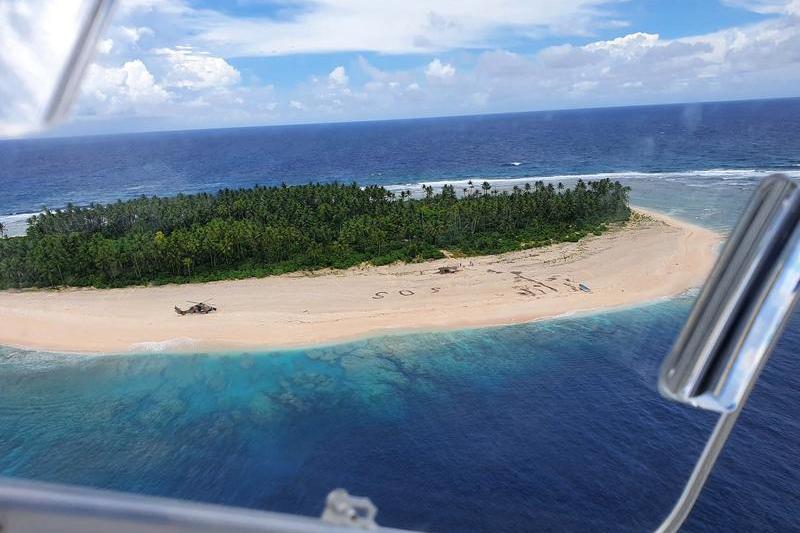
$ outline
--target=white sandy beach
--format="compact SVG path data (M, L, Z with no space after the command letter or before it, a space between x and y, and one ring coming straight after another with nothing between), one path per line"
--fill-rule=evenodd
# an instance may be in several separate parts
M721 236L706 229L637 208L646 215L599 237L591 236L580 241L499 255L311 273L298 273L266 278L196 284L99 290L87 289L0 291L0 345L60 352L119 353L156 350L179 351L254 349L312 345L399 331L435 330L520 323L564 314L626 306L675 295L702 284L714 261ZM210 315L176 315L173 305L188 307L187 300L209 300L220 310ZM463 267L456 274L439 274L436 267L459 264ZM578 289L579 282L592 288L589 294Z

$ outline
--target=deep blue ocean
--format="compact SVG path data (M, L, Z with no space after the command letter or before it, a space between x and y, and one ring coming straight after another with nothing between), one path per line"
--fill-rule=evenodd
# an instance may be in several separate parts
M328 491L339 486L376 502L380 524L435 531L652 531L675 502L716 417L660 398L656 388L657 371L690 309L695 292L683 296L630 309L508 327L381 337L349 343L291 351L179 355L160 353L99 356L52 354L0 348L0 474L318 516ZM569 180L607 175L631 185L633 202L727 232L762 177L775 170L800 178L800 99L589 110L366 123L218 130L0 142L0 219L15 231L24 231L23 215L40 209L151 194L165 195L230 187L340 180L419 190L421 183L443 184L489 179L500 189L532 179ZM684 530L688 531L800 531L800 316L795 317L769 363Z

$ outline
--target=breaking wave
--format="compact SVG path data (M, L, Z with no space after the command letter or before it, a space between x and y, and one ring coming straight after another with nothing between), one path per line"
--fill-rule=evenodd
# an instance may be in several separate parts
M21 213L17 214L0 215L0 223L2 223L5 229L6 234L11 237L24 235L28 225L26 220L39 213Z
M131 344L129 348L129 352L134 353L160 353L183 352L190 351L198 345L197 340L189 338L176 338L163 341L150 341Z
M556 182L560 181L569 182L579 179L586 181L603 179L620 180L648 179L674 181L692 181L695 186L702 186L705 181L756 182L773 173L781 173L796 179L800 179L800 170L774 169L711 169L709 170L696 170L661 172L652 172L632 171L580 174L536 175L521 177L490 177L476 176L472 177L401 184L383 185L387 189L394 192L409 190L413 193L422 191L424 186L430 186L437 190L441 189L444 185L452 185L459 191L470 186L470 180L473 186L479 189L484 181L489 183L493 188L504 189L538 181L551 182Z
M477 176L445 180L423 181L381 185L386 189L395 193L408 190L417 196L421 195L425 186L431 186L437 192L445 185L453 185L459 193L471 183L478 191L484 181L489 183L493 188L502 190L540 181L551 183L561 181L569 183L579 179L586 181L603 179L620 180L633 180L640 179L682 182L691 187L698 188L715 187L725 183L732 185L754 183L773 173L782 173L794 179L800 179L800 169L711 169L662 172L627 171L617 172L574 174L534 175L521 177ZM0 215L0 222L4 225L7 236L23 236L27 228L27 220L37 212ZM505 166L515 166L523 164L515 161Z

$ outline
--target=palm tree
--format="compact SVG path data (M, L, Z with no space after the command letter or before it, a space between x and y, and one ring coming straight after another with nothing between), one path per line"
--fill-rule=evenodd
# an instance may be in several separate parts
M0 237L4 237L6 234L6 227L1 221L0 223Z
M255 276L277 271L327 267L347 267L370 259L415 260L437 252L444 244L460 247L472 253L491 252L520 232L536 235L535 240L545 242L572 236L575 224L591 230L599 224L628 218L628 188L610 180L579 182L572 187L538 181L525 184L524 191L515 185L512 195L485 182L478 188L469 180L464 197L457 199L453 185L446 185L435 195L432 185L425 185L423 194L398 190L396 203L391 192L374 185L362 189L355 184L314 184L290 187L258 187L247 190L222 190L215 194L178 195L172 198L141 198L105 205L95 204L44 212L32 217L26 237L0 239L0 289L39 285L120 285L157 280L186 281L186 277L210 274L223 278L251 270ZM0 223L0 236L9 230Z

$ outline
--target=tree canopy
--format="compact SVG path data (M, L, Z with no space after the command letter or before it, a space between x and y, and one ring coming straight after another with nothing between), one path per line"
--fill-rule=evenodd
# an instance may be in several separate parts
M345 268L367 261L377 265L398 261L412 262L442 257L442 249L461 255L498 253L566 241L575 241L590 233L602 233L608 223L626 220L630 213L627 201L629 188L607 179L587 182L579 181L572 187L562 188L540 182L500 193L485 181L478 190L473 184L459 194L448 184L437 194L427 186L424 198L416 199L404 191L398 197L383 187L352 184L311 184L299 186L263 187L168 197L146 197L105 205L95 204L44 212L31 218L26 236L0 239L0 288L71 286L105 287L138 284L216 280L269 275L305 269Z

